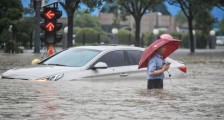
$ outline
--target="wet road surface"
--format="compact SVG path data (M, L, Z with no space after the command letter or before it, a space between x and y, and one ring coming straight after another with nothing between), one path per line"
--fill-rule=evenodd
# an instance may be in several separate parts
M0 120L25 120L23 119L32 120L76 120L80 119L85 120L103 120L112 119L119 120L123 119L128 120L133 120L137 119L142 120L154 119L159 120L169 119L186 120L190 119L199 120L224 120L224 51L224 50L212 53L199 52L193 55L189 55L188 51L182 50L183 51L178 51L172 55L172 58L185 62L188 68L188 73L187 78L167 80L164 81L164 90L146 90L147 80L128 80L124 81L120 80L114 81L109 80L81 81L73 81L41 82L33 81L11 80L0 80ZM2 53L0 53L0 73L10 68L22 66L30 64L32 59L40 57L40 55L31 53L11 55Z

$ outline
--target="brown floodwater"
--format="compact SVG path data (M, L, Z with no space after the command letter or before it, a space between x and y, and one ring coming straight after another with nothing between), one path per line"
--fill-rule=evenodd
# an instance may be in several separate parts
M212 120L224 120L224 51L222 48L211 52L199 50L196 54L190 55L188 50L179 50L172 55L172 58L182 61L187 65L188 71L187 78L183 78L168 80L164 80L164 90L146 90L147 80L115 80L75 81L40 82L34 81L10 80L0 80L0 120L26 120L53 120L84 120L88 119L95 120L105 120L110 119L121 120L133 120L137 119L144 120L154 119L159 120L169 119L186 120L190 119L197 120L205 119ZM41 58L41 55L29 53L19 54L8 54L0 53L0 73L2 73L8 69L28 65L30 64L32 59L37 58Z

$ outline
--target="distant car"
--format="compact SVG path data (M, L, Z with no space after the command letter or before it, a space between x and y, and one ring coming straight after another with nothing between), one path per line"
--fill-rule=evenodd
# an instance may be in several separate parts
M135 47L129 46L81 46L79 47L74 47L60 52L42 61L36 65L32 65L27 67L21 68L16 68L9 70L2 74L2 79L12 79L31 80L56 81L61 80L59 81L70 80L79 80L83 79L94 80L92 79L98 80L102 79L104 80L111 79L109 80L142 79L146 79L146 68L138 69L138 64L144 48ZM177 75L182 74L186 70L186 66L181 62L174 60L170 58L165 59L171 63L170 70L169 70L172 75Z
M224 36L217 36L216 39L216 45L224 45Z
M219 45L224 45L224 40L216 40L216 44Z

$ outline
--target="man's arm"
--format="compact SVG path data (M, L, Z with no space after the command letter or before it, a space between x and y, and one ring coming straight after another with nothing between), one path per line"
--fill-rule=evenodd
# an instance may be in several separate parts
M168 70L170 66L171 65L163 65L163 67L161 69L150 72L149 73L150 76L153 76L163 73L163 72Z

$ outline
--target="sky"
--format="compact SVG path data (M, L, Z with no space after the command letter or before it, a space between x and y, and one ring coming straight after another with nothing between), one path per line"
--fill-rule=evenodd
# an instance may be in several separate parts
M218 8L214 8L211 13L212 13L212 15L220 21L221 20L224 18L224 11L223 11ZM166 5L168 9L172 16L175 16L180 10L180 8L176 6L170 5L166 2ZM26 7L28 6L30 0L22 0L23 5ZM63 11L62 13L63 13L62 17L66 17L66 13L65 12L62 8L63 7L59 7L59 9ZM92 15L97 15L99 13L99 9L95 10L92 14L91 12ZM51 2L56 1L54 0L48 0Z

